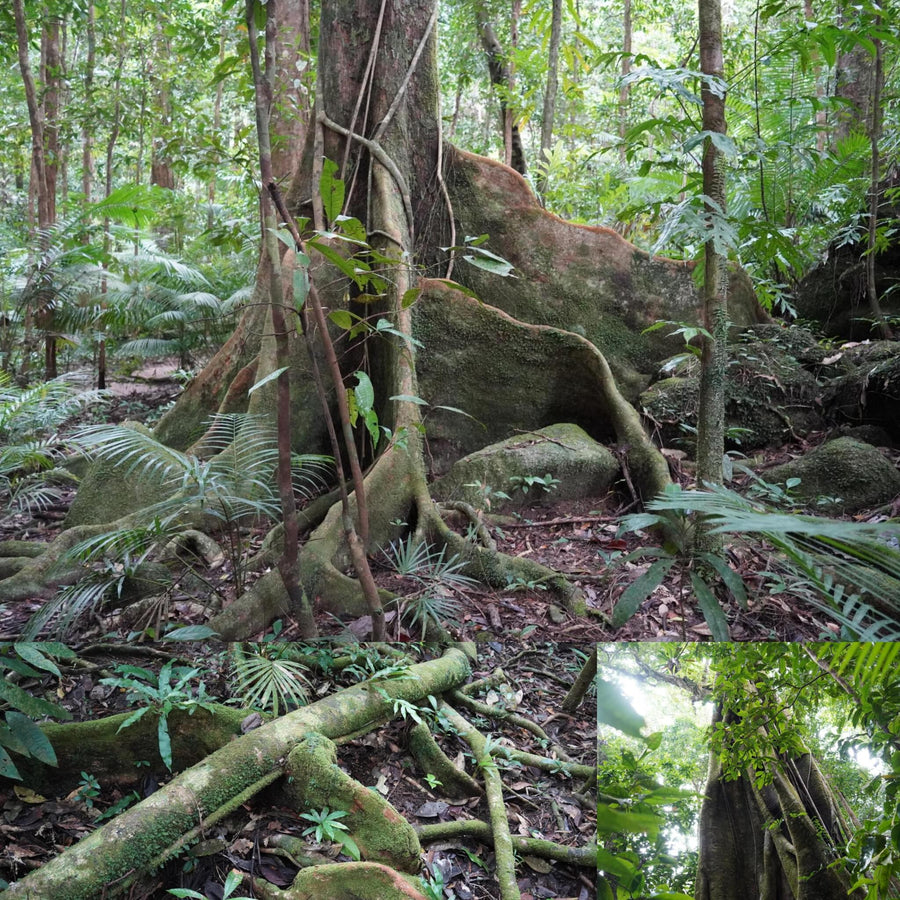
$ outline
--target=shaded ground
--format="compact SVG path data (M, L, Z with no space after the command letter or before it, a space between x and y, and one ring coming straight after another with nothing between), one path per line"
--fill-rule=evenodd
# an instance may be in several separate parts
M560 607L540 584L512 584L502 591L478 586L444 585L441 601L449 613L442 617L445 627L458 640L552 639L557 641L656 640L710 640L710 630L689 590L683 590L678 566L624 626L615 630L609 622L615 605L625 588L647 570L648 561L609 565L611 559L659 542L655 536L640 533L617 536L619 516L635 507L615 492L606 496L554 503L550 493L540 503L491 527L499 551L533 560L567 575L583 592L587 615L579 617ZM160 622L172 621L187 625L205 621L210 611L232 602L238 593L236 574L250 585L265 569L235 573L235 562L252 559L259 550L270 525L261 523L241 530L239 549L231 554L228 542L220 537L226 559L181 580L155 602L124 618L103 615L80 622L77 638L87 641L109 634L118 640L158 637ZM765 547L728 550L728 562L742 577L752 599L747 610L740 609L725 593L721 597L734 640L816 640L836 633L836 626L822 613L772 588L763 575L772 561ZM94 413L111 422L134 418L152 421L180 388L150 368L136 380L116 384L111 409ZM16 515L0 520L0 539L50 540L56 533L75 492L68 491L61 502L33 515ZM317 621L321 634L347 641L367 639L369 620L342 621L320 610ZM406 597L420 587L414 580L401 578L391 569L386 553L372 559L378 585ZM37 599L0 610L0 638L12 639L43 601ZM421 629L405 620L398 626L395 612L387 615L390 638L407 641L421 638ZM810 449L808 444L768 451L766 462L779 462ZM282 639L300 639L298 625L288 618L277 623L276 632ZM690 475L676 473L684 483Z
M185 887L205 893L210 900L220 898L225 875L234 868L281 886L290 885L298 866L276 846L276 835L301 836L310 823L281 805L276 795L263 793L211 829L192 851L173 861L128 895L135 900L166 897L168 888ZM594 766L596 755L595 700L589 696L573 717L560 712L561 702L583 663L584 651L572 646L535 644L525 649L508 645L482 646L472 678L486 677L502 665L507 684L473 696L492 706L515 712L542 726L552 742L559 742L572 759ZM89 771L80 788L59 797L42 797L8 782L0 782L0 875L11 882L87 834L114 804L149 796L169 776L147 763L132 784L113 786L99 782L89 791ZM338 746L338 763L361 783L378 791L414 825L473 818L488 820L484 798L451 803L442 796L440 786L431 787L405 750L407 723L400 718L383 728ZM500 761L512 834L539 837L572 847L590 846L595 839L595 796L582 793L584 785L528 767ZM175 650L98 645L81 649L79 665L63 669L62 679L23 680L20 686L52 698L70 710L76 719L99 718L129 709L123 690L99 683L120 662L158 670ZM497 897L491 848L476 840L453 838L426 845L425 870L432 878L437 870L461 900ZM583 900L596 895L592 870L526 857L517 871L523 896L538 898L567 897ZM207 690L220 701L230 698L239 704L226 653L182 647L187 656L179 661L202 667ZM532 732L499 720L487 721L463 709L468 718L503 744L542 755L555 755ZM372 655L361 650L354 666L329 676L311 672L309 694L312 701L360 678ZM449 757L462 759L464 745L456 736L437 735ZM310 836L308 848L336 860L340 847L329 844L317 846Z

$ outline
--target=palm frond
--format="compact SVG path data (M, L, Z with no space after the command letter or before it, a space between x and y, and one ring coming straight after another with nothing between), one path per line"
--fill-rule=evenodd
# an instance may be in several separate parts
M298 661L288 658L267 644L255 646L238 646L232 656L236 686L236 692L247 706L271 712L276 716L292 708L306 705L309 683L306 674L309 670Z
M706 491L670 490L647 505L654 510L674 510L701 515L711 533L766 541L779 552L781 563L794 575L795 585L808 587L825 602L824 608L844 626L849 636L871 636L900 628L900 526L890 523L869 524L812 516L774 512L759 503L748 500L723 487L713 487Z

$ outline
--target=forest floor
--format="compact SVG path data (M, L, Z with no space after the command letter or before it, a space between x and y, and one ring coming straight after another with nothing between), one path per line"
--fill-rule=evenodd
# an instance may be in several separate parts
M635 507L612 491L608 496L555 502L551 493L491 530L499 551L513 556L525 557L564 574L582 591L588 615L578 616L560 606L540 583L512 584L505 589L447 584L445 600L455 611L444 623L455 639L467 641L541 639L590 643L610 640L645 641L711 640L710 630L685 581L685 570L677 565L625 625L616 629L609 623L618 597L648 569L651 559L610 564L610 560L659 543L642 532L619 535L619 517ZM225 560L197 573L205 584L194 579L176 587L138 619L101 616L79 623L77 640L115 639L154 638L159 621L172 620L184 625L205 622L210 607L232 602L237 594L235 565L256 555L269 528L265 523L242 530L240 556L225 552ZM732 547L727 560L743 579L751 599L744 610L725 594L720 597L734 640L812 641L835 636L838 629L825 614L788 595L771 591L761 573L771 563L765 548ZM118 422L128 419L152 422L181 389L159 367L149 367L132 379L113 383L111 403L99 413L103 421ZM51 540L58 532L75 491L68 492L59 503L33 515L10 515L0 522L0 539ZM368 617L342 621L324 611L316 613L320 634L344 641L365 640L370 629ZM413 592L419 585L395 574L385 553L371 558L377 584L402 596ZM44 601L37 599L0 611L0 639L11 639ZM387 613L390 640L414 640L422 637L416 630L397 624L395 612ZM290 640L301 638L297 623L286 618L277 624L279 638ZM766 454L772 461L787 459L789 448L775 448ZM246 588L263 571L240 572Z
M80 785L63 787L59 796L45 797L5 781L0 788L0 877L10 882L36 868L92 831L116 803L130 804L151 794L170 777L158 759L115 783L85 772ZM233 868L283 887L290 884L299 867L274 847L273 834L287 834L310 842L309 849L337 858L338 845L317 846L301 834L311 823L280 803L275 794L261 793L214 826L194 850L171 861L132 890L131 900L168 897L168 888L190 888L217 900L227 872ZM561 703L584 662L584 650L571 645L481 646L472 678L484 678L502 666L506 681L479 698L490 705L512 711L540 725L553 743L559 743L571 759L593 766L596 758L596 702L588 696L573 716L561 713ZM100 644L79 648L78 666L63 667L63 678L25 679L21 686L63 705L78 720L97 719L135 708L121 688L101 683L101 679L115 676L115 666L125 663L158 671L166 661L200 668L208 694L217 701L241 704L226 651L178 645L163 649ZM338 762L352 777L382 794L412 825L488 817L485 798L445 801L439 786L431 787L406 752L407 721L399 718L379 730L338 744ZM571 847L590 846L596 837L595 796L577 781L500 760L507 811L513 835L535 836ZM426 877L438 870L460 900L485 900L499 896L493 874L493 849L472 838L452 838L425 845ZM525 856L517 869L522 898L590 898L596 895L594 870ZM545 756L554 754L533 733L501 719L477 720L481 730L507 746ZM328 675L310 671L309 700L316 700L357 680L366 662L366 649L360 649L356 665ZM435 733L447 754L459 762L465 746L456 736ZM404 653L414 653L417 648L404 644Z

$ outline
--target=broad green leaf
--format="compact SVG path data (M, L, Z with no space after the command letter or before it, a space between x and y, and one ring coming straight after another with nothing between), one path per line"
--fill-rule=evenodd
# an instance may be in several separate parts
M168 728L166 715L161 714L158 721L158 740L160 756L169 771L172 771L172 755L171 740Z
M378 421L377 413L371 409L364 412L364 420L368 431L372 439L373 447L377 447L381 436Z
M317 241L309 241L308 245L318 252L348 277L355 282L359 280L356 266L353 261L344 257L333 248L326 243Z
M338 165L332 160L325 158L320 179L320 190L324 211L329 222L333 222L341 215L345 194L345 187L343 181L337 177Z
M359 410L365 414L373 409L375 400L375 394L374 387L368 374L363 371L356 371L356 376L358 383L354 391Z
M46 764L53 766L57 766L57 758L54 750L48 739L38 725L27 716L15 711L8 711L5 717L9 728L25 748L28 755Z
M729 566L725 560L713 553L706 553L701 555L701 559L717 571L733 596L743 610L748 610L748 595L741 576Z
M339 327L345 330L351 329L355 324L353 315L345 310L334 310L329 313L328 318Z
M597 721L606 724L628 735L643 740L641 730L645 725L644 719L633 708L618 686L612 682L597 678L596 682L597 706Z
M9 705L34 719L38 719L46 716L64 720L71 719L71 714L64 708L40 698L33 696L18 686L0 677L0 699L5 700Z
M597 868L602 871L627 879L633 879L636 873L636 867L626 859L613 854L599 846L597 853Z
M298 265L293 272L294 307L299 311L304 307L309 291L309 274L307 268Z
M22 780L20 774L16 768L7 752L0 745L0 777L3 777L18 780Z
M162 636L161 640L174 641L192 641L203 640L219 637L218 633L206 625L182 626L173 630Z
M620 597L613 612L612 622L614 626L621 627L633 616L641 605L662 582L666 574L676 561L672 558L668 557L655 560L646 571L627 587Z
M402 395L392 395L389 400L404 402L409 402L423 406L428 406L428 402L419 397L411 395Z
M60 677L61 673L57 666L41 652L37 645L29 642L21 642L14 644L14 651L24 660L37 668Z
M4 670L12 670L24 676L34 678L41 677L41 672L23 660L15 657L7 656L0 658L0 673Z
M647 746L650 750L657 750L662 742L664 732L660 731L659 732L655 732L646 737L645 742Z
M691 581L694 592L714 640L727 643L731 638L725 615L720 604L704 580L697 573L691 572Z
M253 385L248 391L248 396L266 384L278 378L283 373L287 371L288 367L285 366L275 370Z
M405 291L401 299L401 308L406 309L413 305L422 293L422 288L418 287L414 287Z
M502 277L509 277L512 275L513 267L509 262L501 259L486 255L487 251L482 251L477 255L469 255L463 256L464 260L474 266Z
M618 810L605 803L599 803L597 807L597 828L600 833L645 833L652 837L658 832L662 819L655 813L636 812L623 809Z

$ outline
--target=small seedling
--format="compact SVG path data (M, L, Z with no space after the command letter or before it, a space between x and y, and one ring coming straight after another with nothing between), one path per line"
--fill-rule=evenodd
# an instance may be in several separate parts
M300 817L313 823L301 833L306 836L314 833L316 842L327 840L340 843L347 854L357 861L361 859L360 851L352 837L347 832L347 826L338 820L347 815L346 811L337 810L331 811L327 806L321 810L301 813Z

